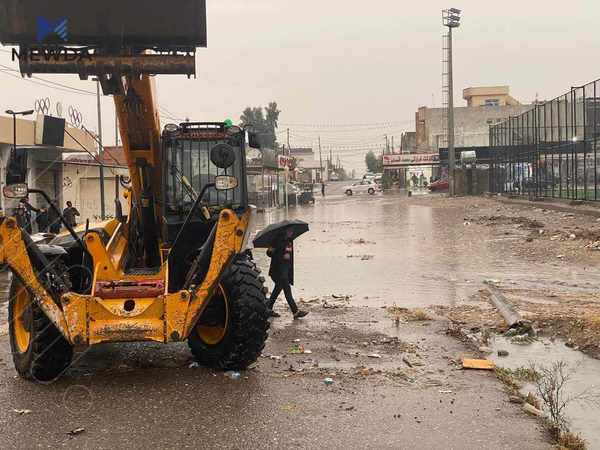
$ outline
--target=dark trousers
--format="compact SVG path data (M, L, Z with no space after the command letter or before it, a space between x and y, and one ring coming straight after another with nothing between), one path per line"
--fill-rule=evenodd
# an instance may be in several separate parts
M298 308L293 297L291 287L289 283L288 280L276 282L275 286L271 294L270 300L269 302L272 309L280 293L283 291L288 304L291 310L294 315L298 310Z

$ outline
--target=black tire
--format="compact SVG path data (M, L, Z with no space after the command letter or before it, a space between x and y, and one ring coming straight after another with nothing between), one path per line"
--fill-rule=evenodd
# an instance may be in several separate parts
M345 191L346 195L350 196L354 195L353 194L352 190L349 189Z
M374 195L375 194L375 190L373 188L369 188L368 192L370 195Z
M19 319L15 310L17 294L21 289L25 289L19 279L13 275L10 291L8 319L11 351L15 368L20 377L39 382L49 382L57 378L67 369L71 362L73 354L73 348L35 302L29 301ZM16 342L15 325L17 320L24 321L30 333L29 342L26 349L20 349ZM30 300L33 296L26 290Z
M258 359L265 345L270 324L268 320L270 315L263 287L263 279L259 274L253 261L245 258L238 258L230 266L221 281L220 287L224 290L228 308L227 320L225 334L218 343L212 344L205 342L197 331L198 323L188 338L188 344L193 355L200 364L210 367L228 370L243 370ZM198 322L211 313L210 303Z

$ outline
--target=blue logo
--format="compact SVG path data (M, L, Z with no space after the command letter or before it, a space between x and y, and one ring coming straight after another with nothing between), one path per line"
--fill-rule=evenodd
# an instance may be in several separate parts
M66 18L62 18L55 22L51 22L43 17L37 17L37 39L40 44L47 39L47 37L53 34L59 37L62 41L67 41L68 37L68 21Z

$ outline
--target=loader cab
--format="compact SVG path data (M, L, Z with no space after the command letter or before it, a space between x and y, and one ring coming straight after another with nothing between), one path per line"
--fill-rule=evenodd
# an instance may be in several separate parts
M205 234L203 229L209 227L222 209L229 208L235 211L243 211L248 205L246 178L245 131L235 126L226 127L225 123L184 123L179 125L165 125L162 137L162 148L164 165L163 176L163 243L172 243L191 208L195 199L208 184L214 183L217 176L226 175L236 177L238 184L234 189L224 190L209 189L203 197L201 208L195 214L189 231L197 236Z
M185 123L178 125L166 125L162 134L163 169L162 236L163 245L170 249L169 260L185 263L172 265L169 272L170 284L175 289L179 288L185 277L191 260L204 248L212 245L219 213L225 208L231 209L238 214L245 212L248 207L246 179L245 133L243 129L223 123ZM238 185L232 189L222 190L210 188L203 193L205 188L215 182L216 178L224 175L234 177ZM194 209L191 219L186 223L186 219L199 195L203 197L199 207Z

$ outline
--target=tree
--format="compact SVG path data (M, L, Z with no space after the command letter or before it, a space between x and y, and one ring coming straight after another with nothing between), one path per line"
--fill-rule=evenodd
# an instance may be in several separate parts
M243 112L240 118L241 124L245 126L252 125L253 131L259 133L262 145L266 147L274 149L277 148L276 130L278 127L278 123L280 111L276 102L270 102L267 107L247 107Z
M383 164L382 160L375 155L373 151L369 151L365 156L365 160L366 166L368 171L374 173L379 173L383 172Z

